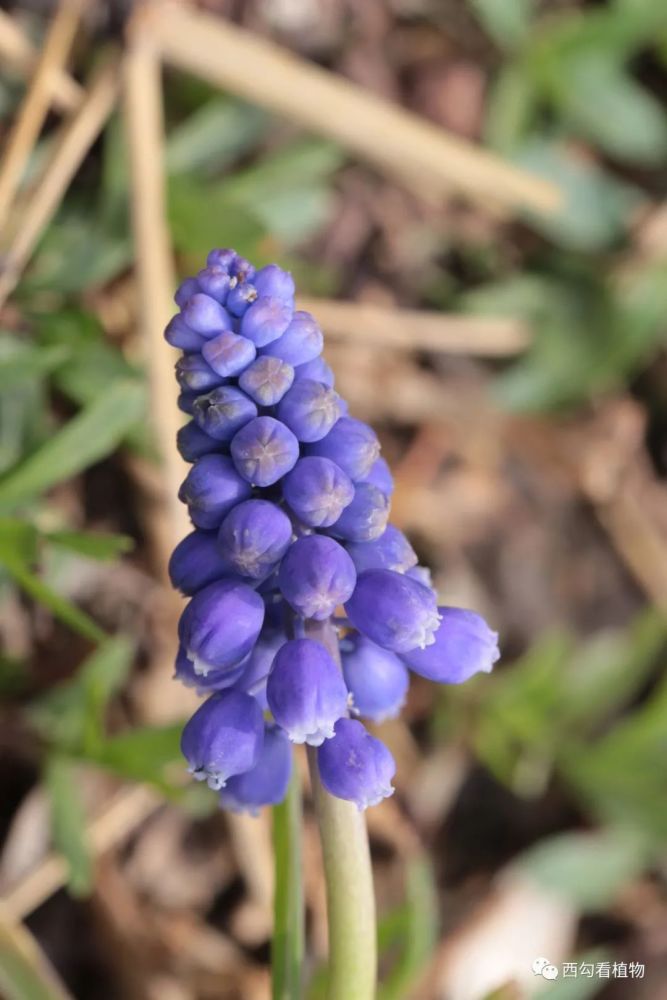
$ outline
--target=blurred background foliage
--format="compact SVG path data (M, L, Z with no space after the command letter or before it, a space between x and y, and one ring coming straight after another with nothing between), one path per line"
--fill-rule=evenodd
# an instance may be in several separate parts
M557 184L565 199L559 213L507 220L455 203L436 212L358 163L349 152L181 73L164 73L168 225L180 275L196 271L210 246L228 244L260 263L280 259L306 294L524 320L534 335L530 347L514 359L483 362L418 351L415 371L433 373L456 404L471 383L507 425L537 442L522 457L501 437L498 477L480 487L526 494L539 541L522 551L520 507L482 503L482 527L466 550L471 568L447 582L452 539L439 523L406 525L424 561L434 563L447 598L481 594L506 653L495 675L436 693L418 685L408 708L410 757L397 798L410 834L400 878L387 861L386 829L370 825L379 859L384 998L467 995L423 979L437 964L442 930L451 931L491 890L492 878L505 864L567 901L579 920L571 954L625 954L649 962L648 981L617 985L594 980L550 985L546 997L658 997L667 983L667 948L641 919L642 902L665 916L664 848L667 829L666 590L645 585L619 534L597 518L592 491L564 486L561 459L553 456L554 434L573 452L599 415L621 400L639 414L644 493L663 497L666 449L667 226L664 203L667 154L667 10L663 0L611 0L601 3L472 0L466 5L374 2L364 14L335 3L314 14L323 23L310 42L277 5L252 4L236 19L475 140ZM69 891L84 898L94 891L96 869L86 821L89 772L150 785L205 829L215 803L184 783L178 758L178 721L151 721L134 689L146 674L159 630L140 601L157 571L138 486L158 468L157 449L147 425L149 393L136 324L127 137L118 112L82 166L0 318L0 583L4 644L0 666L4 747L7 752L2 829L7 842L29 792L41 784L49 804L51 843L67 858ZM38 920L35 930L76 996L123 996L111 982L100 994L94 960L83 969ZM409 457L421 423L380 415L378 427L410 501ZM445 775L454 756L466 762L440 815L419 812L419 784L441 754ZM2 73L0 94L5 134L24 92L19 78ZM568 593L548 607L549 586L538 585L539 613L530 618L525 590L552 570ZM13 947L0 941L0 963L8 995L39 996L5 957ZM262 996L247 968L265 970L266 953L242 944L245 991L224 996ZM24 183L28 188L54 141L50 122L33 152ZM225 894L199 918L225 926L236 898ZM662 548L636 557L660 559L667 551L664 522L646 500ZM444 487L429 510L445 520L458 499ZM82 68L95 61L101 27L77 55ZM44 20L22 9L23 23L38 39ZM178 996L208 997L205 986L188 985ZM425 424L450 434L446 419L437 414ZM550 561L562 543L568 568Z

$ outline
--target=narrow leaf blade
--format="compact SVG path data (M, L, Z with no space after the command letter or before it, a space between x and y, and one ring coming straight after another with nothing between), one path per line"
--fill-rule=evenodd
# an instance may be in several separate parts
M141 417L144 405L144 391L140 383L129 379L115 382L92 403L71 420L54 436L5 477L0 484L0 508L11 508L33 498L58 483L75 475L113 451L129 430Z
M87 895L91 890L93 878L92 861L85 834L85 813L78 789L77 770L72 762L63 757L54 755L47 762L45 773L45 785L50 798L52 834L55 847L66 859L69 871L68 886L73 895Z

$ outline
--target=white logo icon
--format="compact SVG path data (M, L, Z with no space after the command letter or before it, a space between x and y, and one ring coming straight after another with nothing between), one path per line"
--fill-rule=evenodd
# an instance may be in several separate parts
M540 957L534 960L532 967L534 975L540 975L544 978L551 981L556 979L559 974L558 968L550 963L549 959L542 957Z

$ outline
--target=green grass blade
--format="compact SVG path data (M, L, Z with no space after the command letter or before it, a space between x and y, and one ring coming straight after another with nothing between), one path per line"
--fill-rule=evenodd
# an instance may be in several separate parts
M131 551L134 546L134 540L128 535L91 532L78 532L61 530L50 532L46 536L49 542L53 545L98 561L112 561L122 554Z
M92 860L85 832L85 813L79 790L77 767L73 762L54 753L47 761L44 774L45 786L49 796L51 809L51 827L54 846L65 858L68 868L68 886L71 893L77 896L87 895L92 890L93 878Z
M6 510L33 498L54 485L75 475L106 456L116 448L128 431L142 416L145 399L143 386L137 380L124 379L114 383L93 402L74 417L57 433L4 478L0 483L0 508Z
M272 1000L302 1000L302 974L304 939L301 841L302 817L301 790L299 776L295 768L292 775L285 801L273 808L273 837L275 872L274 931L272 950Z
M104 641L107 637L105 632L84 612L52 589L22 563L18 559L8 558L0 549L0 563L17 584L31 597L36 601L49 609L55 616L81 635L95 643Z

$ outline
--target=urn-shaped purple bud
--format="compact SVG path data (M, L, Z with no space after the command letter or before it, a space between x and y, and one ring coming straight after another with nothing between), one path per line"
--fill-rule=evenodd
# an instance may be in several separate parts
M361 722L349 719L340 719L335 726L335 736L324 743L318 751L318 761L320 776L324 787L335 796L355 802L360 810L379 803L382 799L392 795L394 790L391 784L396 768L394 759L387 747L379 740L369 734Z
M354 485L345 472L329 459L313 456L300 459L283 481L283 495L291 509L303 523L311 527L327 527L335 523L354 496Z
M388 464L380 455L373 464L368 474L364 477L363 481L370 483L375 486L388 497L391 497L394 490L394 480Z
M187 325L181 315L177 314L171 319L164 332L165 340L172 346L187 352L199 352L206 341L204 337L192 330Z
M220 792L220 803L222 807L235 812L246 812L255 817L262 806L277 805L285 798L291 774L293 749L284 732L278 726L266 725L263 744L256 763L249 771L230 777Z
M414 672L436 682L457 684L465 681L478 672L490 672L499 657L498 634L491 630L483 618L474 611L452 607L440 607L441 622L435 633L435 641L424 649L415 649L402 654L403 659Z
M279 402L291 386L294 380L294 369L290 365L278 358L267 356L261 356L245 369L239 379L239 385L259 406L272 406Z
M285 731L291 742L318 746L333 735L335 722L347 713L347 690L340 671L331 656L323 645L311 639L299 639L286 642L277 653L267 682L267 701L275 720Z
M257 406L244 392L232 385L223 385L204 395L197 398L194 404L193 411L196 422L205 433L219 441L229 442L239 430L257 415Z
M229 273L232 266L239 257L236 251L230 248L214 248L207 254L207 266L218 267Z
M221 450L221 443L204 432L195 421L191 420L177 431L177 449L185 461L192 463L204 455L212 452Z
M288 516L276 505L266 500L252 499L241 503L234 507L222 522L219 534L219 543L221 551L241 575L259 579L269 574L288 549L292 536L292 525Z
M281 479L295 465L299 455L299 444L293 433L281 422L271 417L265 416L255 418L243 427L232 440L230 449L233 461L239 473L247 482L260 487L269 486Z
M179 621L179 638L194 666L196 672L205 675L211 670L235 668L252 649L260 633L264 619L265 609L263 600L251 587L235 579L223 579L210 584L194 596L184 610Z
M253 360L256 354L256 349L254 343L246 338L227 330L205 343L202 349L202 355L211 369L221 377L232 377L237 375L245 369Z
M231 328L231 319L227 311L214 299L203 293L196 293L187 302L182 310L183 319L191 329L208 339L226 330Z
M353 562L343 547L331 538L314 534L299 539L291 545L281 563L278 576L280 588L284 597L295 611L304 618L323 620L332 615L338 605L346 602L355 589L356 573Z
M417 556L404 534L393 525L388 524L383 533L377 538L371 541L353 543L348 545L347 549L354 563L358 573L371 569L383 568L401 572L406 571L417 564Z
M341 415L340 397L334 390L321 383L306 379L297 381L283 398L278 406L277 415L293 432L300 442L316 442L327 435Z
M199 530L195 530L180 541L174 550L170 559L168 569L172 585L186 595L191 595L216 580L236 572L229 560L222 555L218 547L216 533Z
M210 266L200 271L197 276L197 283L201 291L224 306L230 287L231 280L227 269L219 266Z
M291 274L274 264L270 264L257 271L252 279L252 283L258 291L259 295L274 298L291 303L294 299L295 285Z
M219 526L224 516L232 507L249 496L251 491L249 485L237 472L230 458L215 454L208 454L197 460L188 474L179 491L179 499L188 505L188 509L193 522L196 526L205 529L213 529Z
M182 390L203 393L221 384L222 380L219 374L213 370L201 354L186 354L179 359L175 366L177 381Z
M331 527L331 534L352 542L369 542L380 537L385 530L389 514L389 503L388 498L370 483L358 483L355 488L354 496L350 504L345 507L339 518Z
M193 415L194 411L194 406L198 398L198 393L188 391L179 393L177 400L177 405L181 411L189 415Z
M237 253L229 266L229 271L231 276L241 283L245 283L253 281L256 271L252 263L242 256Z
M182 308L192 296L201 290L198 280L193 277L188 277L179 285L174 295L174 300L178 307Z
M406 667L397 655L377 645L361 635L346 636L340 643L343 672L347 687L353 698L352 711L377 723L397 716L404 705L409 685L409 675Z
M188 771L198 780L206 780L212 789L222 788L231 776L250 770L258 760L264 737L264 727L261 709L250 695L239 691L229 691L214 695L203 703L185 725L181 739L181 750L189 765Z
M304 311L297 311L293 315L288 327L279 339L273 341L262 348L260 353L277 357L293 366L301 366L316 359L321 352L323 344L323 337L322 332L312 315Z
M427 646L434 642L434 635L440 621L434 592L407 576L386 569L372 569L359 574L354 592L344 606L351 622L357 630L382 647L400 653Z
M330 388L334 386L335 379L333 371L323 357L319 356L308 362L298 365L295 369L295 381L307 379L322 383Z
M287 329L292 318L293 310L292 304L281 299L267 296L260 296L245 312L241 320L240 331L243 336L248 338L259 348L264 347L280 337Z
M337 463L350 477L353 481L363 480L368 473L379 454L379 443L373 430L366 424L356 419L344 416L340 418L326 436L320 440L307 446L305 454L326 457Z
M243 283L233 286L227 296L226 305L226 310L238 319L243 316L248 309L258 298L258 293L254 285L247 283Z

